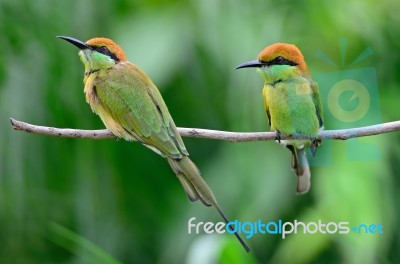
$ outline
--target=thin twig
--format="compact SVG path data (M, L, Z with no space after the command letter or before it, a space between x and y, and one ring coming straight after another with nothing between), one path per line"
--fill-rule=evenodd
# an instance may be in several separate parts
M34 125L10 118L11 124L15 130L23 131L28 133L59 137L70 138L104 139L112 138L116 138L112 133L112 132L106 129L98 130L89 130L62 128L58 128ZM187 137L213 139L234 142L262 141L267 140L276 140L277 136L276 132L232 132L194 128L177 128L181 136ZM336 139L345 140L352 138L368 136L392 132L395 131L400 131L400 121L396 121L370 126L337 130L326 130L319 133L317 138L322 139ZM280 139L300 139L307 138L307 136L301 135L281 135Z

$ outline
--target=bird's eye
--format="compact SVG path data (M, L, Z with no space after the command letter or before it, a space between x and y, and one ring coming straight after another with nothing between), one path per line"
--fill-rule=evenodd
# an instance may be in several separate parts
M93 47L96 51L103 54L108 56L112 59L116 61L119 61L119 58L105 46L97 46Z
M276 61L280 63L284 61L284 58L282 56L278 56L276 59Z
M104 54L108 54L109 52L108 48L106 46L102 46L98 48L98 50L99 52Z

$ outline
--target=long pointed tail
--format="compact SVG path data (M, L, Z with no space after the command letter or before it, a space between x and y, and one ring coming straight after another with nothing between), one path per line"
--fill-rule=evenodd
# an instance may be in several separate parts
M182 159L178 160L169 158L167 159L171 167L177 176L191 201L195 201L200 200L204 205L209 206L214 206L227 224L230 223L228 219L222 211L217 202L211 190L201 176L200 172L195 164L185 155ZM251 252L249 248L236 231L234 234L239 241L247 252Z
M297 177L297 188L296 193L299 194L304 194L308 192L310 188L311 182L310 184L311 174L308 162L306 155L305 149L304 147L300 148L296 148L293 146L286 146L291 150L292 154L292 163L291 165Z

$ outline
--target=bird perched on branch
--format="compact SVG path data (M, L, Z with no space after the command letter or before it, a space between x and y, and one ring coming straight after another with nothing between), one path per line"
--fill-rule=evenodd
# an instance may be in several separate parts
M317 84L312 79L303 56L300 50L295 45L283 43L276 43L265 48L258 56L257 60L244 63L236 67L236 69L255 67L265 82L263 90L264 106L271 130L276 131L278 135L277 140L291 151L292 155L292 160L291 165L297 177L297 193L302 194L309 191L311 174L305 151L305 147L309 144L312 156L314 156L317 148L322 142L316 139L318 132L323 129L322 105ZM307 135L311 139L305 140L280 140L280 134L284 134L288 135L299 134Z
M212 206L216 208L227 224L229 221L220 208L211 190L203 179L197 166L190 160L189 155L164 101L160 93L154 84L142 69L126 60L123 50L112 40L105 38L92 38L85 43L71 37L59 36L59 38L66 40L80 49L79 55L84 65L84 90L87 102L95 113L99 115L106 127L115 135L126 140L136 140L165 158L168 161L191 201L199 200L206 206ZM236 236L245 249L249 252L249 248L235 231Z

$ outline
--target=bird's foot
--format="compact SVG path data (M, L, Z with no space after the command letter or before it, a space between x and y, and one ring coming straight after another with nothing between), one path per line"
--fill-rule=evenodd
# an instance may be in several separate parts
M276 130L276 141L278 141L278 143L281 143L281 132L278 130Z
M312 156L314 157L316 153L317 147L319 147L320 146L322 142L321 139L319 139L313 138L312 140L311 138L310 151Z

